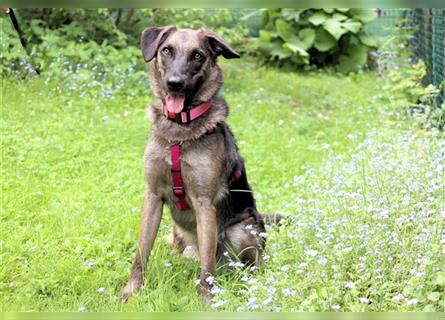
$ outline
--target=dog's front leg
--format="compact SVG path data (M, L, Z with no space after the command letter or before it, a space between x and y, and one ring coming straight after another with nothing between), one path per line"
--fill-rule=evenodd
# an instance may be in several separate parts
M203 198L191 199L196 216L197 224L198 247L199 253L201 270L200 277L200 290L204 304L209 304L214 295L211 292L212 286L212 278L208 278L214 276L216 272L216 261L217 239L217 227L216 208L209 199Z
M162 213L163 202L160 197L147 191L144 200L141 221L140 236L138 246L138 250L135 257L131 275L127 283L122 292L122 299L127 300L134 293L139 290L143 282L144 273L148 258L152 249L160 224Z

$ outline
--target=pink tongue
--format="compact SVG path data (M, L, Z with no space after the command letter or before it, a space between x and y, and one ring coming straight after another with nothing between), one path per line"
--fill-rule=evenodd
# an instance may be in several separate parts
M184 97L176 96L177 95L170 96L172 95L167 95L165 98L165 103L168 111L170 112L177 113L181 112L184 107Z

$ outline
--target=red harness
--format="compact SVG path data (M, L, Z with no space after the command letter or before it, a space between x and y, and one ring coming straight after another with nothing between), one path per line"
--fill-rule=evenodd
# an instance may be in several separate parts
M172 144L170 149L171 151L171 170L173 186L172 188L174 193L177 198L178 196L178 200L175 204L176 211L182 211L191 209L189 205L185 198L185 190L183 185L183 181L181 171L181 144ZM213 128L208 130L206 134L210 135L214 133L215 129Z
M175 204L176 211L183 211L188 210L191 208L185 198L186 195L181 172L181 144L177 143L171 145L170 151L171 153L171 170L173 186L172 188L174 195L179 199ZM179 123L187 123L199 117L207 111L211 106L211 102L210 100L186 112L174 113L168 112L164 104L164 115L170 120ZM238 169L229 180L229 185L239 178L243 173ZM206 134L209 135L215 133L215 127L207 130Z

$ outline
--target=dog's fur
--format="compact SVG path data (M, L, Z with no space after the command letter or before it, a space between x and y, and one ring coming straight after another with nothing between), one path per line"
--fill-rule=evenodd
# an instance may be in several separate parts
M209 276L215 274L217 261L224 261L228 253L245 263L258 265L261 261L261 254L265 245L265 239L259 235L265 231L263 218L257 211L252 191L248 183L243 159L240 155L233 135L225 121L228 114L228 106L218 94L223 82L222 72L217 63L217 57L221 55L227 58L236 58L240 56L214 33L204 29L194 30L166 27L162 28L148 28L143 31L141 38L141 45L145 62L153 61L151 67L152 86L155 95L163 100L169 92L166 82L169 77L175 76L184 78L185 110L209 100L213 101L212 106L204 115L187 124L178 124L164 117L162 102L154 103L148 111L152 124L150 137L144 155L146 182L146 189L141 221L139 248L135 258L131 276L123 290L123 296L126 300L142 285L145 266L159 227L163 204L167 204L171 210L173 223L173 233L167 238L170 245L185 256L199 260L201 265L200 290L206 303L210 302L212 284L205 280ZM176 211L174 205L177 199L172 190L170 147L172 143L180 143L182 147L181 163L186 199L192 210ZM229 185L228 181L238 169L242 172L241 177ZM207 129L215 128L214 134L206 134ZM200 53L201 58L198 62L196 52Z

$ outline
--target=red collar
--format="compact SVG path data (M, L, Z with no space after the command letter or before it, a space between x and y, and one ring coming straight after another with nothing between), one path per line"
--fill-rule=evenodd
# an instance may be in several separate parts
M173 113L168 111L165 105L165 103L163 103L163 110L164 116L170 120L179 124L185 124L190 122L198 118L202 115L209 110L212 104L211 100L209 100L193 108L188 111L185 111L177 113Z

